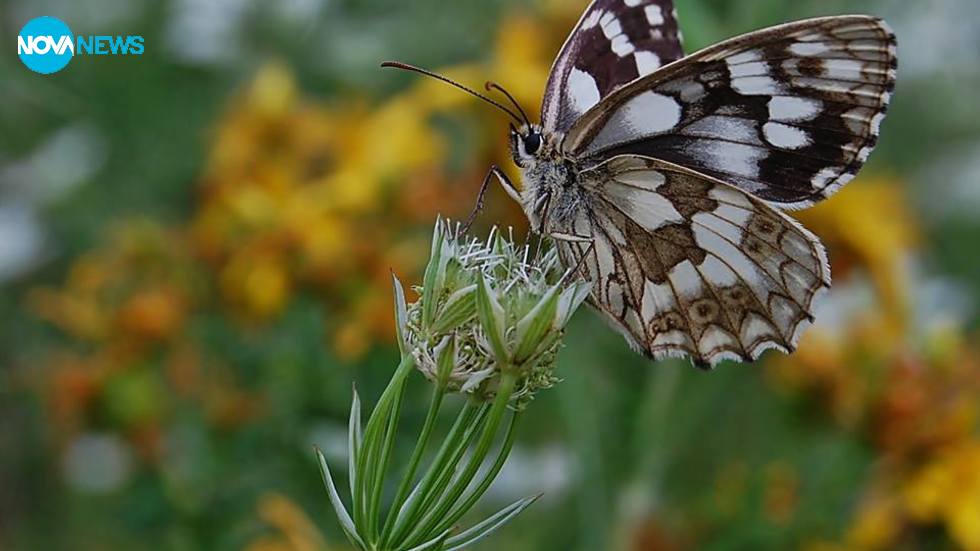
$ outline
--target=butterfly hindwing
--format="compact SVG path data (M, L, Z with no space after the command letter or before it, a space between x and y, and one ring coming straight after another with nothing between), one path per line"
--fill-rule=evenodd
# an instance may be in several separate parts
M566 132L577 118L614 90L683 56L672 0L595 0L588 7L556 58L546 87L542 110L542 124L548 130Z
M716 44L619 89L582 116L569 131L563 147L570 156L580 158L605 158L622 154L639 154L666 160L724 180L765 200L792 208L803 207L824 198L849 181L867 159L876 142L896 79L896 38L883 21L867 16L843 16L805 20L754 32Z
M815 297L831 284L825 252L817 239L790 218L749 194L723 182L661 160L622 154L581 173L578 181L592 198L562 232L592 237L591 242L558 241L558 249L566 266L580 266L581 276L594 282L591 302L626 334L633 346L654 358L689 355L700 365L712 365L725 358L753 360L769 347L791 352L803 328L811 322Z

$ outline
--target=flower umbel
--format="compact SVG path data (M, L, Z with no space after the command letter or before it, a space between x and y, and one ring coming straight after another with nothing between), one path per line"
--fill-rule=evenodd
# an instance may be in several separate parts
M524 408L537 391L552 386L557 380L554 369L565 325L589 293L591 283L571 280L561 266L554 249L531 251L529 244L516 244L509 230L506 239L495 227L486 240L463 236L448 222L437 222L429 261L422 286L416 288L420 299L402 307L406 313L399 327L403 350L412 355L419 369L429 380L445 384L450 391L468 393L484 399L492 398L504 372L513 373L517 379L511 407Z
M351 509L349 513L338 492L324 456L317 452L330 500L350 541L360 550L383 551L458 550L473 544L527 508L538 496L521 499L467 530L459 531L458 521L476 504L497 476L513 446L516 422L536 392L558 382L553 372L565 325L589 292L591 284L571 280L568 272L562 273L555 252L538 250L532 255L528 245L518 245L495 229L485 241L460 235L458 227L437 220L429 262L416 301L408 305L400 282L394 278L396 324L402 359L363 429L359 398L354 395L349 428ZM429 411L390 505L382 519L381 501L390 464L406 382L414 367L434 384ZM465 394L454 423L426 466L422 464L447 393Z

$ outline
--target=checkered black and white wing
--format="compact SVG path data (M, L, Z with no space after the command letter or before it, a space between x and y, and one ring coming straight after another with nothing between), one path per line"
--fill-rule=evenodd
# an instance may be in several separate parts
M827 197L853 178L873 149L894 87L896 75L896 38L884 21L868 16L843 16L805 20L750 33L709 47L617 90L579 119L564 141L564 150L574 157L602 159L621 154L639 154L666 160L723 180L768 201L787 208L801 208Z
M560 51L553 65L545 91L542 109L542 124L546 130L564 133L570 128L577 118L614 90L684 56L672 0L594 0L588 7Z
M581 173L579 181L591 198L561 232L592 238L588 241L556 241L564 265L580 267L580 275L595 282L589 301L624 334L634 348L655 359L671 356L690 356L698 366L711 366L724 359L754 360L768 347L792 352L803 329L812 321L815 298L831 284L825 251L817 239L792 219L751 194L713 178L661 160L622 154Z

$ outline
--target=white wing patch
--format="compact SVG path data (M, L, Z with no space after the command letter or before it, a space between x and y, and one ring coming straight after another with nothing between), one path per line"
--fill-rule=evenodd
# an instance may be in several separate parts
M591 75L583 71L573 68L569 75L567 84L569 101L577 109L586 109L599 102L600 96L598 88L595 81Z
M682 115L682 107L679 101L668 95L648 91L635 96L623 104L610 118L607 123L598 134L593 142L593 148L600 149L628 140L632 137L645 133L654 134L668 132L674 129L681 119Z

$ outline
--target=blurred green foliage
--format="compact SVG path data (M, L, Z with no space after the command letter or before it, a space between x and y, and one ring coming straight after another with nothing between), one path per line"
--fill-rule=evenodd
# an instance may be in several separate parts
M11 0L0 6L0 42L11 44L22 23L40 14L62 17L76 33L142 34L148 44L143 57L76 58L65 71L45 77L30 72L8 51L0 64L0 287L0 546L4 549L343 549L310 448L315 443L342 466L351 384L368 403L379 394L395 362L387 268L415 282L434 215L465 216L489 161L506 162L503 123L476 105L376 67L386 57L451 69L473 84L492 76L514 88L527 107L537 104L544 70L583 7L581 2L336 0L76 2ZM895 26L900 42L899 84L867 175L803 220L829 244L836 284L813 337L789 360L773 353L756 365L727 365L707 374L676 361L651 366L592 314L576 316L559 360L562 383L540 395L526 414L512 460L485 501L482 515L537 490L547 495L480 549L980 549L979 354L975 302L979 296L980 114L974 91L980 82L980 7L969 1L678 0L688 52L737 33L812 15L860 12L884 16ZM416 375L407 392L403 442L411 443L426 409L426 382ZM520 213L495 189L481 223L520 223ZM877 273L895 276L905 310L892 308ZM857 233L844 214L866 211L868 223ZM432 144L415 152L404 144Z

